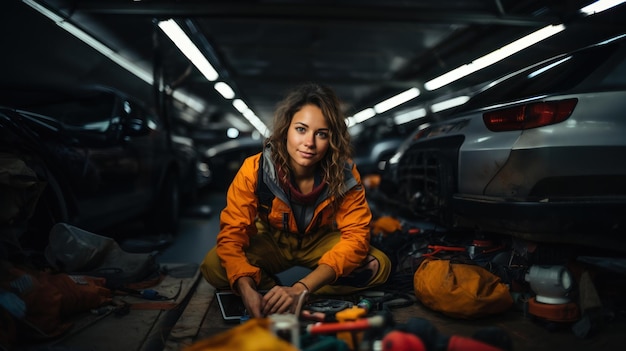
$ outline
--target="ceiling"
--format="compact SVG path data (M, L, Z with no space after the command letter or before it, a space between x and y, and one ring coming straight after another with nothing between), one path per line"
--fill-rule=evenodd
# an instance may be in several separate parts
M180 105L170 114L177 124L197 133L234 126L245 132L254 130L229 101L217 93L210 82L194 67L156 26L157 21L173 18L188 34L217 70L221 81L226 81L266 125L270 126L274 107L289 89L303 82L311 81L329 85L335 89L344 104L343 109L348 116L412 87L420 88L420 96L367 122L387 120L399 111L469 90L498 76L561 52L626 31L625 4L600 14L583 18L577 11L592 0L467 0L291 1L269 0L264 1L154 0L135 1L127 0L35 0L41 5L51 10L135 64L161 73L163 87L188 94L204 101L206 109L199 113ZM109 85L148 100L155 98L155 89L69 34L31 7L18 0L1 3L3 53L0 64L4 84L29 84L33 83L70 84L94 83ZM434 91L424 90L423 83L547 25L565 23L566 30L496 64Z

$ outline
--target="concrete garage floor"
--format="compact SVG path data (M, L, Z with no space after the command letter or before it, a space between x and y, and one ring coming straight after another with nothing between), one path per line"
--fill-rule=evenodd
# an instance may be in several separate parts
M525 313L523 309L515 308L501 315L475 320L461 320L450 318L426 308L418 302L413 305L392 310L394 320L399 326L414 317L425 318L431 322L442 335L455 335L469 337L478 331L490 327L499 327L507 331L512 340L514 350L598 350L621 349L626 343L626 323L623 315L617 315L611 320L606 322L599 331L590 337L584 338L577 337L572 331L570 325L553 324L538 320ZM219 213L225 204L225 196L222 191L204 193L195 206L208 206L211 210L210 214L201 214L189 207L181 224L181 231L175 241L157 257L162 262L171 262L192 261L198 263L203 259L204 255L214 244L219 225ZM226 331L235 326L222 320L216 301L207 302L208 311L204 315L194 337L169 345L169 349L175 349ZM306 272L297 268L284 273L280 277L284 283L289 284ZM209 295L214 291L209 287ZM205 286L204 294L208 294Z

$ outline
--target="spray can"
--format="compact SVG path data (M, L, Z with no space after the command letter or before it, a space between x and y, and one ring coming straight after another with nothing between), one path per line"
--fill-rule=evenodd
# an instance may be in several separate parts
M270 322L270 329L273 334L278 337L288 342L298 348L300 347L300 338L299 323L298 316L291 314L273 314L269 316Z

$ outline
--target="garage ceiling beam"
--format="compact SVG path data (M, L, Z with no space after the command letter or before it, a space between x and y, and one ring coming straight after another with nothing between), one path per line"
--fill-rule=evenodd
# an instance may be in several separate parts
M223 3L150 3L138 2L121 4L104 1L81 1L75 3L71 9L65 11L97 14L140 15L159 17L208 17L238 19L259 19L313 21L364 21L387 22L414 22L436 24L469 24L500 25L530 27L539 27L558 22L557 17L545 16L540 17L505 15L496 13L468 11L456 11L448 9L415 8L411 10L405 7L360 6L356 8L352 6L335 6L296 4L247 4L243 6L239 4Z

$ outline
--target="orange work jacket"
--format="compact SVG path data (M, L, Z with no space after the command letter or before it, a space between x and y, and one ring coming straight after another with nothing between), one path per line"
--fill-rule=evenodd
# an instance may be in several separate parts
M249 157L244 162L232 182L227 192L227 204L220 216L220 232L217 237L217 253L227 273L231 288L237 279L245 276L252 277L258 286L260 282L260 269L250 264L245 255L245 250L249 245L251 236L257 233L256 221L260 220L258 211L259 203L256 193L259 171L259 158L264 157L262 174L268 187L274 195L270 211L267 216L267 221L271 230L280 230L303 236L310 235L322 235L330 231L340 231L341 240L329 251L323 254L318 263L327 265L335 271L335 279L347 275L360 265L367 255L370 247L370 233L369 226L372 216L365 195L365 190L361 183L360 176L354 164L350 162L345 168L345 180L344 185L348 190L336 212L331 211L331 199L324 191L312 210L313 214L304 231L299 231L286 195L279 184L270 154L271 149L267 148L262 152Z

